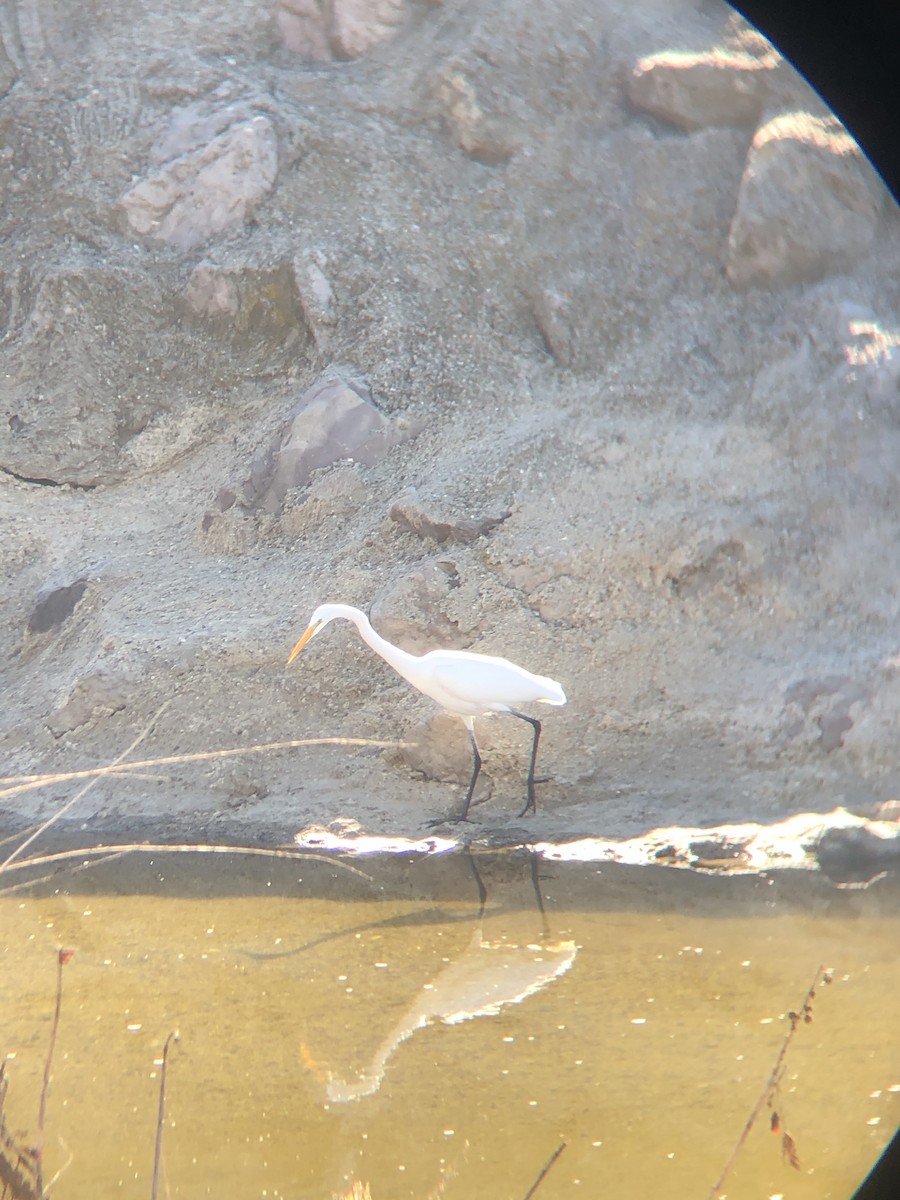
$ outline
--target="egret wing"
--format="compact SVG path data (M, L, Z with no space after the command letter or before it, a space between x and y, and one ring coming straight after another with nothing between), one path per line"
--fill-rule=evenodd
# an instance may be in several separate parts
M544 681L505 659L473 654L439 652L429 665L432 679L446 698L442 701L449 708L464 711L467 706L485 711L499 711L541 699L545 694Z

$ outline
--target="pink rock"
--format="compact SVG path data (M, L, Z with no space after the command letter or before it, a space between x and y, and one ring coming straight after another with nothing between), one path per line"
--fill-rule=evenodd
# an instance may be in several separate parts
M355 59L360 57L375 45L393 36L405 16L405 0L332 0L330 37L332 53L338 59Z
M518 140L509 121L485 111L474 84L459 70L449 68L440 72L433 81L432 89L442 108L444 118L458 146L473 160L490 165L495 165L508 161L516 151Z
M280 0L275 11L275 17L283 42L287 49L299 55L304 61L313 62L330 61L332 56L329 45L327 14L322 0Z
M268 118L259 114L227 126L199 148L191 149L166 163L157 173L142 180L123 196L120 202L131 227L135 232L184 250L197 246L231 226L247 219L253 208L274 185L278 163L276 133ZM163 145L170 148L189 140L188 130L181 130L181 137L164 140ZM210 115L207 130L216 128L218 120Z
M754 126L758 121L766 95L768 82L779 61L775 54L762 59L751 55L717 50L700 54L668 51L652 55L639 61L628 82L628 95L633 105L687 131L718 125Z
M406 0L280 0L274 14L285 46L309 62L358 59L377 44L392 37L405 17Z
M192 272L185 293L185 298L190 308L199 315L214 318L218 317L229 318L236 317L240 308L241 298L240 282L235 272L227 271L205 262L199 264Z

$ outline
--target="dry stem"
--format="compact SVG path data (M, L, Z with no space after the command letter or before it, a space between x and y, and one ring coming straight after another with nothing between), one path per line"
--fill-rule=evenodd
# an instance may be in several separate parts
M159 1175L161 1162L163 1133L165 1113L166 1089L166 1076L169 1050L171 1042L180 1040L180 1033L176 1030L169 1034L164 1045L160 1077L159 1099L153 1173L151 1191L151 1200L157 1200Z
M112 763L101 767L51 774L14 775L0 778L0 784L10 785L0 789L0 799L59 783L71 782L80 779L90 779L90 787L100 778L106 776L120 776L150 768L311 746L363 746L382 749L407 747L413 744L403 741L340 737L310 738L260 744L187 754L173 755L128 763L121 761L147 734L163 710L164 706L155 715L150 723L134 742ZM84 789L49 821L54 820L86 793ZM33 837L38 836L46 826L41 826Z
M537 1177L525 1195L524 1200L531 1200L540 1185L548 1173L560 1156L566 1147L566 1143L562 1142L547 1161Z
M62 994L62 969L75 952L61 947L57 953L57 981L55 1011L51 1027L50 1038L44 1070L37 1122L37 1137L35 1149L36 1175L37 1191L40 1196L44 1196L43 1177L43 1160L46 1111L55 1046L60 1019Z
M765 1106L770 1103L777 1091L781 1077L786 1054L801 1022L810 1020L812 1002L817 987L821 979L826 978L823 965L819 965L813 980L805 996L800 1012L789 1012L790 1028L785 1037L767 1081L743 1128L736 1144L719 1177L709 1193L708 1200L718 1200L723 1185L756 1120Z
M13 850L0 866L0 872L21 855L27 847L31 844L90 790L104 773L108 773L118 766L127 755L148 735L156 721L168 705L167 700L157 711L145 727L122 753L107 767L98 772L67 802L50 817L40 825ZM15 789L7 789L2 795L15 794Z
M0 866L0 874L41 867L74 859L95 859L94 863L85 861L76 870L84 869L97 863L107 862L131 853L188 853L259 856L291 860L327 861L329 865L353 874L370 883L372 876L342 860L311 852L273 849L260 847L207 844L167 844L132 843L80 848L41 855L37 855L4 868ZM42 876L39 880L30 879L0 889L0 896L8 894L42 881L51 876Z

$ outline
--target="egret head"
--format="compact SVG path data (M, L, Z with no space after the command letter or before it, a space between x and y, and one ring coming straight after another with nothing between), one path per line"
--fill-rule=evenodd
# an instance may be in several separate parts
M345 605L335 604L324 604L315 609L311 617L308 627L293 649L287 661L287 666L291 663L314 636L318 633L332 620L339 617L354 619L351 615L359 611Z
M307 628L291 652L286 664L288 665L294 660L314 636L323 629L326 622L320 615L320 610L317 609L313 615Z

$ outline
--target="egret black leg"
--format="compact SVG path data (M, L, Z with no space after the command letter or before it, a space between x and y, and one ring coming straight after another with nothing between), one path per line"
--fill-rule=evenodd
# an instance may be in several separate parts
M451 822L455 823L468 820L468 813L481 767L482 761L478 748L473 729L466 720L466 725L473 753L473 770L462 809L459 815L430 820L426 823L430 826L436 826Z
M531 757L527 779L527 799L525 805L518 815L518 819L530 811L536 813L535 786L535 767L542 722L516 710L509 709L510 714L524 720L532 726L534 733Z
M470 807L476 783L481 769L482 761L475 738L473 728L467 728L473 752L473 771L468 788L463 808L460 816L455 820L465 821Z

